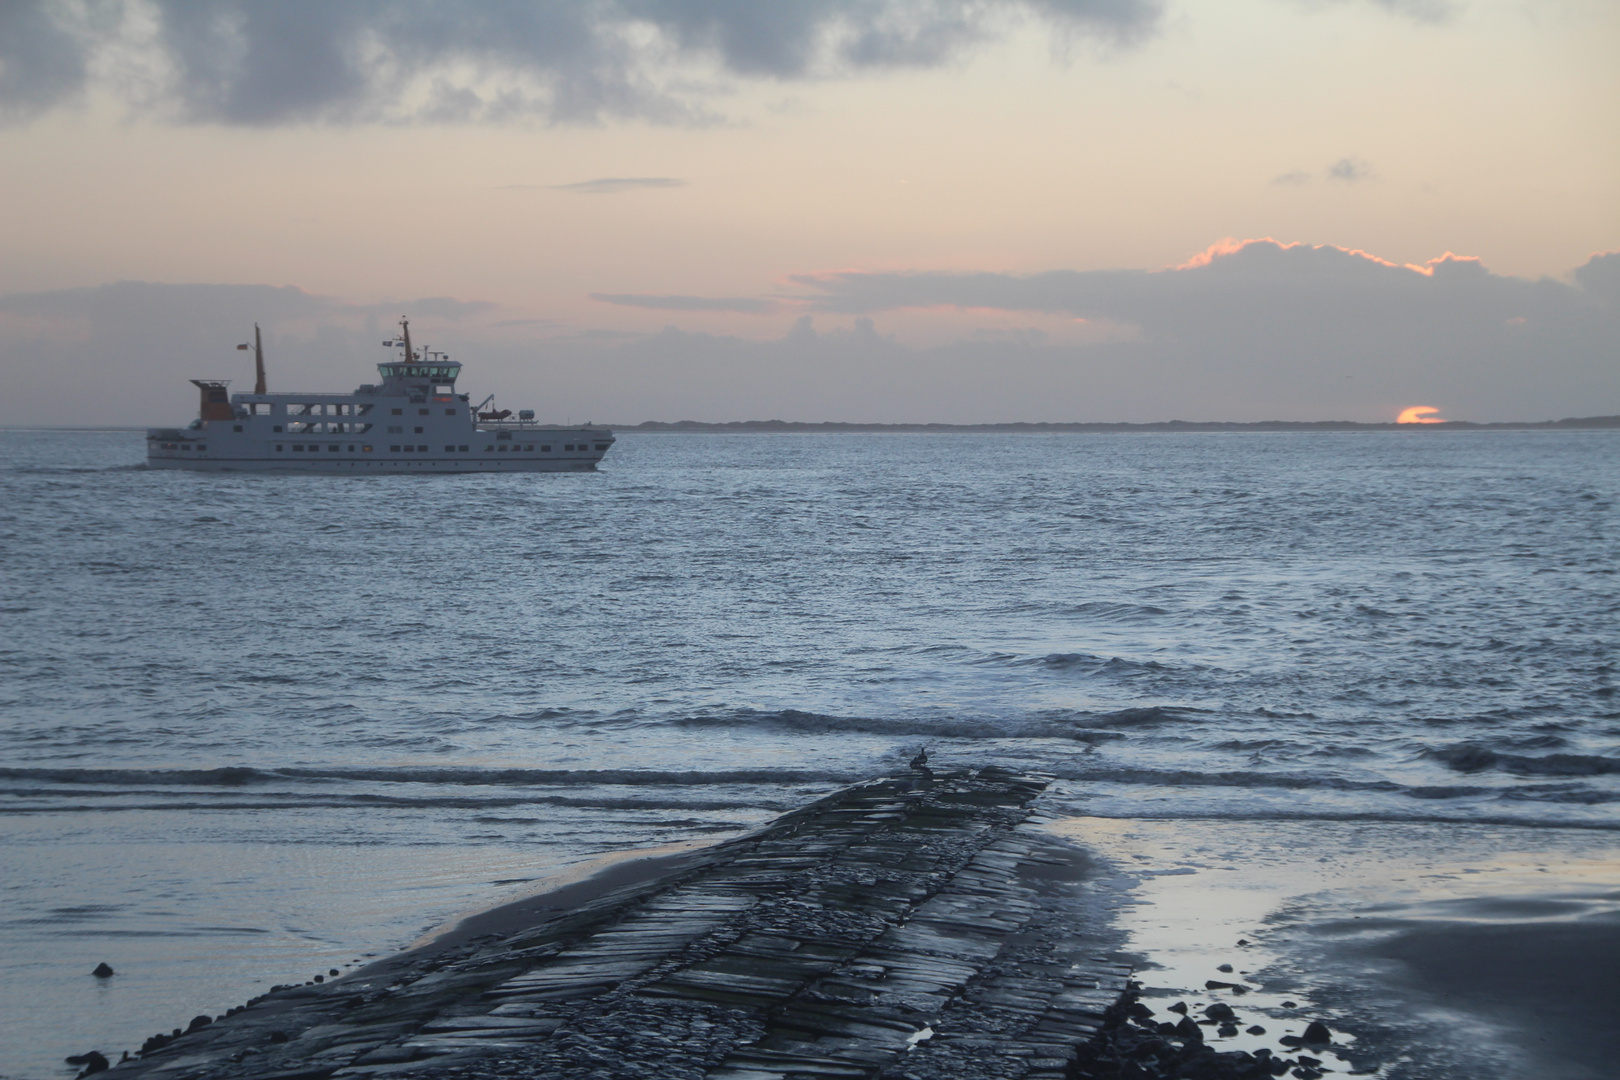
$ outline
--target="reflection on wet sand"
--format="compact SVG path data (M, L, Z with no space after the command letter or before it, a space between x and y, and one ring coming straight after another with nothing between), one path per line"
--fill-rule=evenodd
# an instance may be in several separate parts
M1197 1018L1214 1002L1226 1002L1238 1016L1237 1033L1222 1037L1214 1024L1205 1035L1217 1049L1287 1049L1280 1038L1300 1035L1311 1018L1323 1018L1334 1031L1334 1050L1320 1056L1329 1067L1396 1080L1478 1080L1527 1077L1575 1080L1610 1076L1620 1048L1610 1012L1620 997L1620 846L1607 831L1369 822L1149 821L1066 817L1047 826L1092 848L1135 881L1123 898L1119 920L1142 964L1143 1001L1163 1018L1167 1006L1183 1001Z

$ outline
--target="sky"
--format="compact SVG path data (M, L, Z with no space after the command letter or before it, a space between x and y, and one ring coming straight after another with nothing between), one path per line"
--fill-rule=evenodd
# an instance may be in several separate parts
M346 391L372 378L399 316L411 317L414 337L465 363L463 388L556 421L786 420L875 422L1389 420L1417 406L1458 421L1539 420L1620 413L1620 36L1620 4L1605 0L594 0L531 3L431 0L5 0L0 26L0 425L176 424L196 409L189 377L252 379L238 344L263 326L272 390Z

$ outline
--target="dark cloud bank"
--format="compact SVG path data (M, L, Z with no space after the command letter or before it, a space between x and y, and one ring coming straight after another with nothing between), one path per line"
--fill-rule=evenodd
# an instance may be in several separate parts
M425 121L436 122L498 121L527 115L566 123L628 118L677 123L705 121L717 80L823 78L945 65L1020 22L1036 21L1060 39L1080 37L1125 44L1152 34L1160 20L1161 0L533 0L88 0L8 0L0 6L0 117L22 122L81 95L96 73L132 105L182 120L256 126L311 122Z
M1595 256L1566 281L1495 276L1477 261L1449 256L1415 269L1336 248L1255 241L1218 246L1182 268L1162 271L1060 271L1024 276L984 273L840 273L797 277L799 293L768 299L608 295L607 302L681 311L752 312L751 303L800 314L784 337L763 341L674 329L642 337L619 333L557 336L555 328L507 319L487 305L444 299L359 307L281 287L126 284L0 297L0 358L11 392L0 399L0 423L167 423L190 410L188 377L246 375L232 346L259 320L270 333L274 378L282 387L347 388L367 378L395 314L413 313L426 336L465 360L474 390L499 389L509 404L533 405L548 417L615 421L783 419L881 422L1387 420L1405 405L1432 405L1458 421L1544 420L1620 413L1620 252ZM975 335L930 349L907 346L880 332L885 312L934 307L1056 314L1114 326L1112 339L1084 345L1050 343L1037 331Z

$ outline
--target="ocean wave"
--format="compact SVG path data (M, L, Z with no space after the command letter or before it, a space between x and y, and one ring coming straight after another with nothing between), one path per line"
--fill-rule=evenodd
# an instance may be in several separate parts
M407 809L413 812L443 810L488 810L542 806L608 812L680 811L686 813L753 811L786 812L794 804L790 801L768 798L742 798L730 799L541 795L461 796L442 794L419 796L371 793L329 794L312 795L304 791L275 794L230 794L211 801L201 801L193 794L158 800L150 798L156 793L136 791L114 804L39 798L40 793L31 793L38 801L0 803L0 818L35 814L98 813L137 811L288 811L378 809Z
M1152 728L1201 722L1195 714L1206 711L1186 706L1149 706L1094 713L1068 712L1019 718L967 718L952 716L868 717L832 715L792 709L764 712L748 710L683 717L668 722L675 726L703 728L767 728L805 734L848 733L917 738L943 738L977 740L1018 739L1070 739L1092 743L1100 737L1115 737L1107 729Z
M757 769L687 771L618 769L559 770L514 768L501 769L415 766L326 768L229 766L209 769L129 769L82 767L0 768L0 780L126 788L148 786L244 787L250 785L284 784L290 781L317 782L374 782L396 784L516 786L672 786L835 784L852 783L867 778L866 774L832 770Z
M1080 604L1067 609L1067 614L1084 616L1095 621L1130 623L1144 622L1171 613L1166 609L1151 605L1138 605L1120 602L1095 601Z
M1063 781L1183 787L1279 788L1293 790L1331 790L1382 793L1405 793L1413 790L1391 780L1365 780L1329 775L1307 775L1263 772L1254 770L1212 771L1102 765L1091 768L1050 768L1046 771ZM1491 790L1485 788L1458 789L1458 794L1473 794Z
M1492 769L1520 776L1594 776L1620 773L1620 759L1593 754L1559 753L1540 755L1527 755L1502 752L1474 743L1460 743L1452 746L1425 751L1423 756L1439 761L1455 772L1474 773Z

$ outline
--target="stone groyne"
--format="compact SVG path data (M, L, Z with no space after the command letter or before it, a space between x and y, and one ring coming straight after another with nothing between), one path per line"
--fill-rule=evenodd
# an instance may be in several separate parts
M1028 824L1044 779L987 768L884 779L847 788L740 838L663 862L652 875L610 882L583 902L548 907L544 896L479 917L433 944L329 982L282 988L178 1036L158 1038L107 1075L148 1080L506 1077L810 1080L814 1078L1060 1078L1073 1072L1077 1050L1092 1040L1127 989L1127 972L1103 957L1083 890L1086 855Z

